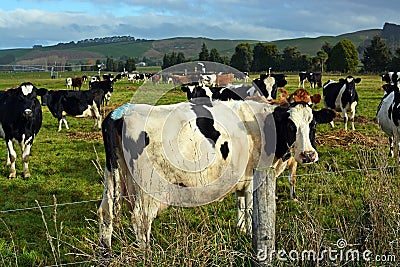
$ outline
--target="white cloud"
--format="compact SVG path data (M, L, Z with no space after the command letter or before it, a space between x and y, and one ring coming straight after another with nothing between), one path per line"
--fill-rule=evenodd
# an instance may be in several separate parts
M117 1L109 0L72 0L68 1L60 0L21 0L9 5L4 4L4 9L0 9L0 34L2 38L0 48L21 47L30 47L35 44L47 45L91 38L118 35L130 35L138 38L155 39L185 36L236 39L253 39L269 41L280 39L302 37L315 37L319 35L337 35L364 29L381 28L385 22L400 24L400 18L397 13L400 8L400 1L394 0L387 0L383 6L379 1L367 1L359 0L351 1L339 0L335 1L317 0L298 1L292 0L255 0L241 1L237 0L199 1L167 0L121 0Z

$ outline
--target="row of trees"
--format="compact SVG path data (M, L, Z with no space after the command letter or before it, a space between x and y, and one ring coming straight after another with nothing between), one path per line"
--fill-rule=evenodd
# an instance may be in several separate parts
M271 43L258 43L253 46L248 43L242 43L236 46L235 51L231 58L220 56L218 50L213 48L209 51L204 42L198 56L198 60L203 61L209 61L221 63L229 65L243 72L259 72L267 70L270 66L275 71L282 71L286 72L310 70L315 71L327 71L347 73L355 72L360 69L370 72L381 72L395 69L396 71L400 61L400 46L395 52L393 56L389 48L379 36L375 36L370 45L365 48L363 60L359 61L359 55L355 46L350 40L346 39L339 42L333 46L329 43L325 42L315 56L303 54L294 47L287 46L281 53L276 45ZM173 53L164 55L162 69L188 61L182 52L171 52Z
M107 57L105 65L102 68L107 71L114 72L121 72L125 70L126 71L130 72L136 70L136 60L133 58L126 58L125 60L119 59L121 60L114 60L113 58ZM97 60L94 66L92 66L90 70L95 71L99 70L97 66L102 64L101 60Z
M358 54L356 48L350 40L342 40L332 47L329 43L325 43L315 56L303 54L294 47L287 46L281 53L275 44L267 43L258 43L253 48L247 43L240 44L235 48L235 52L231 58L230 65L235 68L242 71L249 71L258 72L263 71L270 67L275 71L284 71L286 72L308 70L319 71L326 71L352 72L356 71L358 64Z
M362 62L364 65L364 70L370 72L397 71L399 70L400 64L400 45L392 54L392 52L388 45L382 40L380 36L375 36L372 40L370 46L365 48L364 55Z

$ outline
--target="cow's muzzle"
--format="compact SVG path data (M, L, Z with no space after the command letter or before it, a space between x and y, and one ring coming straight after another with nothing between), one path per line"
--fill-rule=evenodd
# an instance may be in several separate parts
M312 163L316 161L317 157L317 153L314 151L304 151L300 153L299 156L300 159L303 164Z
M33 113L31 109L26 109L24 112L24 117L27 118L31 118L33 115Z

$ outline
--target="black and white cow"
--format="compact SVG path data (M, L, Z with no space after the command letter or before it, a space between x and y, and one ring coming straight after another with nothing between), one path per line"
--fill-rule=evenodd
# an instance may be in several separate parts
M13 141L17 141L21 149L24 168L24 178L30 177L29 167L28 166L30 154L34 139L41 127L42 123L42 112L40 103L37 98L37 95L44 93L44 91L35 87L32 83L28 82L22 84L17 88L11 89L4 91L0 91L0 137L6 140L7 152L7 166L10 166L9 178L16 178L16 173L15 164L17 155L13 145Z
M284 87L287 83L286 79L284 74L261 74L259 78L253 80L253 86L256 86L266 98L270 101L277 98L276 97L277 93L277 89L280 88Z
M108 80L98 81L92 82L90 85L89 90L95 90L99 89L103 91L103 98L101 102L102 105L108 105L109 102L111 98L112 94L114 90L114 81L118 80L116 79L106 79Z
M392 157L394 156L394 148L397 152L396 155L399 162L400 162L400 89L400 72L392 72L386 74L386 78L382 79L388 83L383 85L384 95L378 107L376 115L377 121L380 127L389 137L389 141L390 149L389 156Z
M338 82L330 80L325 83L323 88L324 104L325 108L330 108L334 110L342 112L342 116L344 120L344 129L347 130L347 126L348 120L350 118L352 126L352 130L355 130L354 123L354 119L357 105L359 100L357 91L356 90L356 84L360 82L362 78L355 78L351 76L347 76L345 79L341 78ZM330 126L334 127L334 122L332 121ZM348 117L347 112L350 112L350 116Z
M69 127L66 119L66 115L69 115L81 118L84 117L94 117L94 127L101 128L101 118L100 110L101 102L104 97L104 92L100 89L93 89L86 91L58 90L48 90L42 97L42 105L47 106L52 114L58 121L58 131L61 131L63 122L67 130Z
M207 97L213 100L220 100L224 101L231 100L243 100L247 97L257 95L261 95L261 92L254 86L250 86L239 84L241 85L230 85L223 87L210 87L203 85L201 85L197 82L189 84L181 85L181 90L186 93L188 100L192 100L196 98Z
M304 84L306 80L310 83L311 88L316 88L317 85L319 89L320 88L322 87L322 73L320 72L300 72L299 75L299 85L297 86L304 88Z
M66 85L67 89L70 88L72 88L72 79L73 78L70 77L66 78Z
M310 164L318 160L318 154L312 145L309 125L314 120L325 120L320 116L326 114L311 110L311 98L309 94L291 102L288 107L273 107L269 104L253 101L214 101L204 98L202 103L185 102L171 105L152 106L141 104L128 104L113 111L103 120L102 128L106 157L104 180L105 188L102 202L98 210L100 230L100 242L104 255L110 255L113 221L117 219L122 199L126 197L131 203L132 213L132 222L139 245L143 247L149 243L152 220L167 206L159 197L171 197L171 192L157 186L156 177L161 176L162 180L182 188L204 187L208 190L203 194L180 200L189 207L192 202L202 201L210 196L220 200L232 191L237 193L239 206L244 208L238 210L238 218L246 217L247 227L238 223L242 230L250 230L253 170L258 166L268 166L272 163L278 170L292 157L301 164ZM214 191L206 186L215 183L222 187L226 185L224 181L218 181L221 176L235 179L235 183L222 195L214 195ZM155 186L149 192L145 187L151 184ZM274 157L268 164L265 155ZM155 196L147 193L155 192L162 194ZM168 127L160 129L164 122ZM325 119L331 121L332 117Z

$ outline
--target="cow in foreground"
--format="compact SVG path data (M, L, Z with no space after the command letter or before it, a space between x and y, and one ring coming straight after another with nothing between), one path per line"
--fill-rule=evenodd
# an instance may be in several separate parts
M32 83L27 82L22 84L17 88L11 89L4 91L0 91L0 137L6 140L7 152L7 161L6 165L10 167L10 171L9 178L16 178L16 171L15 164L17 155L13 145L13 141L18 142L22 152L22 157L24 168L24 178L30 178L29 163L29 159L31 150L35 136L38 134L42 124L42 112L40 103L36 97L43 92L41 89L37 89Z
M324 85L323 89L324 103L325 108L330 108L334 110L342 112L342 116L344 120L344 129L347 130L347 124L350 117L352 130L355 130L354 123L354 119L357 105L359 100L357 91L356 90L356 84L360 82L362 78L355 78L351 76L347 76L345 79L341 78L338 82L331 80L327 81ZM331 123L332 129L334 126L333 119ZM350 112L350 116L348 116L347 112Z
M157 192L163 195L164 191L159 188L147 191L142 188L143 184L157 186L156 178L158 173L169 183L184 188L201 188L216 183L222 187L226 184L218 178L224 175L235 179L235 183L213 201L220 200L229 193L236 192L238 199L238 226L243 230L251 231L252 184L254 168L273 165L280 172L291 158L302 164L311 164L318 160L318 154L312 145L309 125L314 119L318 121L330 120L333 118L322 118L326 113L311 110L312 97L304 90L295 92L288 107L276 106L250 100L244 101L211 101L205 97L203 102L187 102L170 105L153 106L141 104L128 104L110 113L103 122L102 128L106 157L106 165L104 177L105 188L102 202L98 210L100 230L100 243L104 257L110 255L113 224L121 208L122 197L127 199L132 209L132 222L139 245L144 248L149 242L152 220L171 203L158 200L158 196L151 195L146 192ZM192 196L189 200L190 204L210 195ZM274 155L273 159L268 164L264 155ZM168 123L168 127L160 129L161 123ZM186 199L182 199L182 206L188 206ZM271 147L273 140L276 135L276 145ZM246 218L245 224L240 218Z
M394 149L397 153L396 154L398 162L400 163L400 97L400 73L392 72L387 74L386 80L387 84L383 85L384 95L378 107L376 115L377 121L380 127L389 137L389 141L390 149L389 156L392 157L394 156Z
M42 97L42 105L47 106L52 114L58 121L58 131L61 131L63 122L67 130L69 127L66 119L66 115L74 116L79 118L88 117L94 117L94 127L101 128L101 117L100 110L101 102L104 97L104 92L100 89L93 89L86 91L60 90L48 90Z

